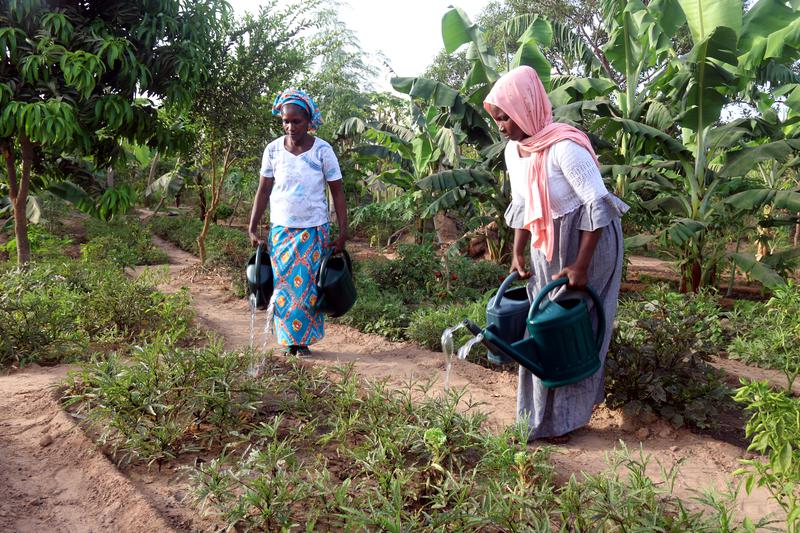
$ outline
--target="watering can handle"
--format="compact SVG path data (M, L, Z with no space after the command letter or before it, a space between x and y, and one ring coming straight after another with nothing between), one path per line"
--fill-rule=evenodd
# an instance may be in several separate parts
M491 301L491 307L495 308L500 301L501 301L510 285L520 277L517 271L514 271L507 276L502 283L499 288L496 294Z
M316 285L320 286L324 285L327 265L328 260L335 255L331 247L330 251L324 253L322 260L319 267L315 281ZM352 262L348 252L345 249L340 252L344 257L349 271L352 276Z
M261 242L258 246L256 250L255 259L255 282L256 286L260 287L261 283L260 276L262 261L262 256L265 252L268 257L268 252L266 243Z
M324 285L327 269L326 269L328 260L334 255L333 247L330 250L324 253L324 254L315 278L315 283L317 287L321 287ZM348 252L343 249L341 253L345 259L346 265L352 276L352 262ZM319 310L322 307L324 299L324 294L322 295L318 295L318 299L314 307L315 310Z
M598 317L598 327L596 337L596 343L599 351L605 334L605 315L601 299L591 286L586 285L585 290L593 300ZM528 317L529 322L537 314L541 303L550 291L568 283L568 278L560 278L547 283L537 295L530 309Z

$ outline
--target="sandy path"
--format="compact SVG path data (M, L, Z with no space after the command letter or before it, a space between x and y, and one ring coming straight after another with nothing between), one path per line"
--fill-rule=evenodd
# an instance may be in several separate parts
M647 427L624 421L621 412L601 407L596 409L589 426L574 433L569 443L558 447L553 459L561 475L566 476L583 471L594 473L604 469L606 454L622 441L632 450L642 449L652 457L651 474L658 475L658 462L667 467L681 463L676 493L688 499L707 488L725 489L745 452L739 447L682 429L675 430L661 420ZM394 343L377 336L364 334L348 327L328 323L324 340L314 346L311 361L325 365L353 362L361 375L368 378L387 379L398 386L413 380L439 379L434 391L441 390L444 374L444 358L442 354L429 351L407 343ZM193 282L180 270L197 262L195 257L160 239L155 242L167 252L170 258L171 281L161 288L174 291L181 286L189 287L199 319L203 325L223 335L227 348L249 344L249 307L244 300L233 298L223 285L197 280ZM468 362L455 361L450 376L451 387L467 387L469 398L483 404L482 410L488 414L490 424L497 429L513 423L516 393L516 373L493 371ZM738 508L742 514L755 518L778 511L778 506L770 502L766 491L755 491L751 496L740 495ZM778 381L781 373L766 372L768 376ZM743 365L732 370L744 371L750 368ZM257 328L263 327L263 319ZM762 369L754 369L763 375Z
M0 531L15 532L103 532L174 531L171 527L137 490L77 427L72 419L60 408L54 387L66 374L67 366L44 369L36 367L0 378Z

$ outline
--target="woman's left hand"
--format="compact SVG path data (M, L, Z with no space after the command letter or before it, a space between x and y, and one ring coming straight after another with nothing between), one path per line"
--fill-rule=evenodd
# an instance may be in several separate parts
M349 236L345 233L340 233L336 239L332 241L332 245L334 249L334 253L339 253L343 251L345 247L345 243Z
M567 288L574 289L585 289L588 283L588 276L587 269L579 267L573 264L565 267L558 273L552 276L553 280L566 277L568 280Z

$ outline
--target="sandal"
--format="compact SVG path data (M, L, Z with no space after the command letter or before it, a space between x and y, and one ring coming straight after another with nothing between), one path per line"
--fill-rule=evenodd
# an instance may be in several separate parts
M304 345L292 345L284 347L283 351L283 355L288 356L306 357L310 357L311 353L310 349Z

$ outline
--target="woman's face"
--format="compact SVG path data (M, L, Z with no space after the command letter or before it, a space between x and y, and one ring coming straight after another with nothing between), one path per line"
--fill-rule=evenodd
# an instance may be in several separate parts
M299 141L305 137L308 133L310 120L307 112L302 108L293 104L285 104L281 110L282 124L284 132L294 141Z
M501 109L493 104L489 104L488 109L489 113L492 117L499 128L502 135L511 140L516 141L521 141L530 135L525 132Z

